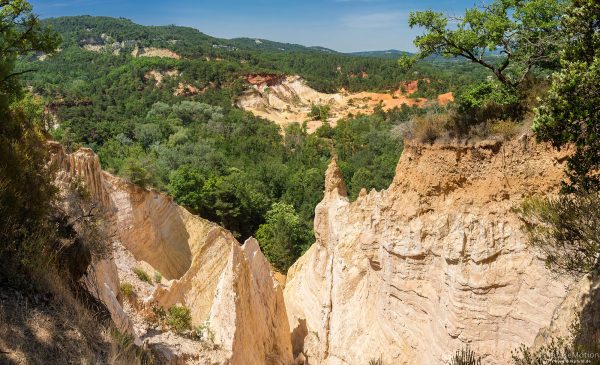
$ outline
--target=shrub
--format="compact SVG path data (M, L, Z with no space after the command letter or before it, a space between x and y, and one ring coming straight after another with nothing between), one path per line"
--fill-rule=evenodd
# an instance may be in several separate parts
M600 358L597 357L600 349L595 336L588 338L584 332L579 318L576 318L570 326L569 333L564 337L552 337L543 345L534 350L528 349L524 344L517 349L511 352L514 365L535 365L558 364L591 364L596 365L600 364Z
M458 350L451 360L449 364L452 365L482 365L481 358L476 357L475 353L468 347L467 348Z
M192 327L191 322L192 319L190 309L182 305L174 305L169 308L166 318L167 324L177 333L182 333L191 330Z
M310 233L303 224L298 214L292 205L281 202L274 203L266 215L266 222L260 226L256 233L256 237L265 255L273 265L276 268L282 272L286 272L300 254L303 247L310 242Z
M162 274L159 272L155 272L154 275L154 282L158 284L160 284L162 280Z
M432 143L444 133L444 129L446 122L446 118L444 114L431 113L424 115L415 117L412 121L412 128L408 135L418 141L425 143Z
M139 280L152 284L152 281L150 277L143 269L137 267L133 269L133 271L138 278Z
M490 126L490 132L494 135L500 136L504 139L509 139L513 137L519 133L520 128L520 124L512 120L502 120L493 122Z
M551 199L534 198L526 199L518 210L521 218L524 222L529 244L541 252L548 267L552 269L575 275L587 274L599 267L598 261L600 254L600 200L597 194L588 194L586 195L564 195Z
M155 324L158 325L163 324L166 319L167 314L166 313L165 309L161 306L155 303L153 303L151 307L151 310L152 314L150 318L150 322Z
M310 113L307 115L311 118L325 122L329 119L330 115L331 107L328 105L317 105L313 104Z
M127 282L123 282L120 286L120 290L122 294L126 297L130 297L133 293L133 286L132 284Z
M205 342L214 343L215 338L215 334L214 333L210 327L210 323L211 322L207 321L201 325L195 328L193 336L197 339Z
M151 175L142 162L138 159L133 157L128 157L123 163L121 171L121 175L126 178L130 182L144 188L150 184L151 180Z
M457 112L447 125L451 136L463 136L468 135L471 129L477 125L491 121L491 120L520 119L523 113L523 109L519 102L519 96L514 90L510 90L496 82L489 81L482 83L467 87L456 96Z

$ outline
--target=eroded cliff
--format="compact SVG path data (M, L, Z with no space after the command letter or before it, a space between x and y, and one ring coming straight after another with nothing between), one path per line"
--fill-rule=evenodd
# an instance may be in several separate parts
M356 93L349 93L343 90L338 93L329 94L316 91L307 85L305 81L298 76L260 75L248 75L245 80L252 86L243 93L237 101L237 105L241 108L275 123L283 129L292 123L302 123L307 120L307 133L313 133L324 123L310 116L312 105L326 105L330 107L330 117L328 121L332 126L336 126L337 121L350 115L365 114L372 114L379 105L386 111L405 105L422 107L428 103L428 99L411 97L417 90L418 80L399 85L398 89L387 93L364 92ZM437 100L429 102L444 105L453 100L453 93L447 93L439 96Z
M86 280L91 292L104 302L121 331L133 335L138 343L147 342L166 363L182 364L290 364L292 360L290 336L282 289L255 240L250 238L242 247L231 233L217 225L193 215L173 202L168 196L132 185L101 170L97 157L90 149L81 149L68 155L59 144L50 143L52 161L59 169L58 180L64 182L81 179L94 199L103 210L112 228L112 253L108 259L93 263L88 272ZM189 339L148 323L144 318L156 305L166 309L175 304L183 304L191 309L192 325L204 325L212 336L210 345ZM141 269L149 273L160 273L164 276L149 283L137 277L132 269ZM123 282L133 284L134 299L124 300L118 289Z
M284 296L291 329L294 352L304 351L309 364L347 365L362 364L381 357L386 364L445 364L456 350L468 345L489 364L506 364L510 362L511 351L522 344L532 345L540 330L550 325L572 286L571 280L552 274L527 246L521 223L514 210L524 198L536 194L555 194L561 180L565 155L524 136L517 140L503 143L499 141L485 142L472 146L407 144L396 170L396 177L388 189L380 192L363 190L357 200L350 203L335 159L327 170L325 198L316 208L315 226L316 242L289 271Z

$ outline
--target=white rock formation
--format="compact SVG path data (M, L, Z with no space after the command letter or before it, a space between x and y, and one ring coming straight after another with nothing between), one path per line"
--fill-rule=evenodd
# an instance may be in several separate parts
M489 364L510 364L511 350L522 344L532 345L539 331L551 323L555 310L561 306L572 283L566 278L553 275L527 247L521 223L513 209L528 195L555 193L562 176L564 156L523 136L520 140L508 142L487 142L472 146L443 145L439 146L406 145L396 171L395 179L387 191L363 191L355 202L348 201L341 175L334 160L327 171L325 197L316 210L315 224L316 242L289 270L284 294L295 354L303 350L309 364L360 365L381 357L385 364L431 365L446 364L455 351L468 345Z
M93 288L92 293L105 303L117 325L124 330L151 344L170 362L189 364L270 364L285 365L293 363L289 328L283 298L283 292L255 239L250 239L242 247L231 233L215 224L193 215L173 202L168 196L134 186L101 170L97 156L88 148L67 155L58 143L50 143L53 164L60 168L59 179L65 181L77 177L84 181L94 199L100 203L110 219L116 240L112 259L96 263L88 274L89 287ZM160 303L165 309L174 304L183 304L191 309L193 326L208 323L215 336L215 348L207 349L198 343L168 333L147 329L138 321L144 312L143 304ZM127 278L128 282L136 280L131 273L133 265L162 273L165 279L151 287L148 283L139 282L134 286L141 295L147 292L152 295L141 299L141 308L124 306L119 293L120 278Z

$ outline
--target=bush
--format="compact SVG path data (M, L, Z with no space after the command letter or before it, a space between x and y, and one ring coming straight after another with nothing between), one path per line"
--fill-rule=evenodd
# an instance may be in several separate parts
M521 126L520 124L512 120L501 120L493 122L490 126L490 133L494 135L499 136L507 140L515 136L519 133Z
M214 333L210 327L210 323L211 322L207 321L201 325L195 328L193 336L196 339L214 344L215 337Z
M133 269L133 271L140 280L146 282L150 284L152 284L152 281L150 277L143 269L137 267Z
M433 113L429 113L422 116L418 116L413 119L411 125L411 129L407 136L423 143L432 143L442 135L444 134L444 128L446 124L446 116L442 114Z
M155 272L154 275L154 282L158 284L160 284L162 280L162 274L159 272Z
M133 286L132 284L127 282L123 282L120 286L120 290L122 294L126 297L130 297L133 293Z
M284 272L292 265L305 246L309 245L310 233L307 228L303 225L299 216L292 205L284 203L274 203L269 211L266 215L266 222L260 226L256 234L257 241L258 240L265 255L277 270Z
M180 334L184 332L192 329L191 321L192 321L190 309L182 305L174 305L169 308L166 318L167 323L175 332Z
M452 136L464 136L468 135L471 129L479 124L486 123L492 120L498 120L513 119L520 120L523 113L523 108L520 104L519 100L519 96L514 90L510 90L496 82L488 81L482 83L468 86L458 94L456 99L457 107L457 112L448 125L448 129Z
M529 244L541 252L548 267L554 270L575 275L585 274L593 271L599 267L598 261L600 256L600 200L597 194L587 195L561 195L554 199L531 198L524 201L519 209L520 217L524 222Z
M150 322L155 324L158 325L162 324L166 320L167 314L163 307L155 303L154 302L151 306L151 310L152 314L149 319Z
M325 122L329 119L330 115L331 107L328 105L315 105L313 104L311 108L311 112L307 115L311 118Z
M595 336L589 338L585 335L581 325L580 319L576 318L569 328L569 334L564 337L553 337L547 340L545 344L532 350L523 345L511 353L514 365L577 364L591 364L596 365L600 364L600 358L597 357L600 349Z
M476 357L475 353L468 347L467 348L458 350L451 360L449 364L452 365L482 365L481 358Z

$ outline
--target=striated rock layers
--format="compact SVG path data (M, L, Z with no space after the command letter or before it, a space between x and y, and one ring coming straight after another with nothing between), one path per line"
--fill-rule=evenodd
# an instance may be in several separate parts
M75 178L83 179L93 198L104 208L114 230L113 254L110 259L95 263L90 271L87 281L93 293L107 305L118 328L154 346L168 363L187 364L289 364L293 362L289 328L284 304L282 288L275 278L255 239L249 239L242 247L229 232L219 226L191 214L163 194L139 188L101 170L97 156L88 148L67 155L59 144L51 143L52 162L60 169L58 180L66 181ZM138 318L150 304L167 308L177 303L191 308L193 326L207 325L214 336L214 346L206 350L201 344L184 338L178 338L169 332L149 328ZM160 272L164 278L154 285L139 281L132 273L133 266ZM132 283L140 300L132 306L126 304L119 293L119 285L124 279Z
M406 145L396 171L396 176L389 189L380 192L363 190L355 202L349 203L340 172L334 159L327 172L325 198L316 208L315 224L316 242L289 271L284 294L290 325L294 353L304 352L309 364L346 365L368 364L369 360L382 358L385 364L445 364L456 351L468 345L489 364L510 364L511 351L522 344L531 346L539 332L550 325L573 284L566 278L553 275L527 247L521 224L514 210L524 198L536 194L555 194L562 177L564 155L522 136L520 140L508 142L483 142L474 146L440 146Z

